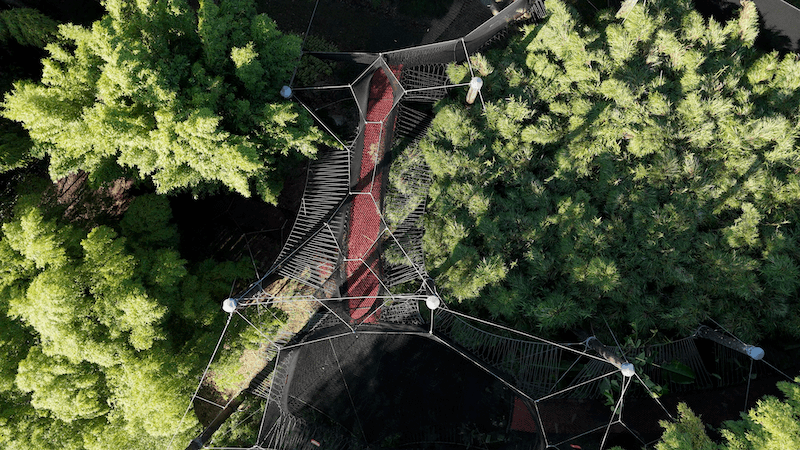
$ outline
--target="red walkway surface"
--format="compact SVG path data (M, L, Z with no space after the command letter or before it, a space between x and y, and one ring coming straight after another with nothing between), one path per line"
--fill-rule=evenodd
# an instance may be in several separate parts
M537 425L533 416L524 403L520 398L516 397L515 399L511 427L512 430L532 433L537 433Z
M381 276L380 259L377 249L373 246L381 229L380 212L382 173L376 169L382 158L388 131L393 124L388 124L384 121L391 111L394 101L392 88L384 71L379 69L375 72L371 81L366 120L370 122L382 122L366 124L359 179L356 186L350 216L348 248L347 279L347 296L368 298L348 300L348 307L351 318L357 322L374 323L378 317L378 312L370 316L381 285L377 277ZM396 75L400 71L393 69Z

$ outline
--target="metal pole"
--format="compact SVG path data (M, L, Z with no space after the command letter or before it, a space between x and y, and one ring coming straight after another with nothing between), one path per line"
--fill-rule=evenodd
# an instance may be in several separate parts
M695 335L701 338L708 339L726 347L744 354L755 360L762 360L765 354L762 348L747 344L735 338L723 334L704 325L701 325L698 329Z
M466 101L469 104L473 104L483 84L482 78L478 77L473 77L469 84L469 90L467 94Z
M635 373L635 367L619 356L610 348L606 346L595 337L593 336L588 338L585 342L586 345L596 351L596 352L610 363L619 369L625 377L632 377Z

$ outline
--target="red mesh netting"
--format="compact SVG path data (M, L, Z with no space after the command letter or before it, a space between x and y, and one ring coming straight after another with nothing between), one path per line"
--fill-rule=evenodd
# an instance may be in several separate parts
M515 399L511 427L512 430L532 433L536 433L537 431L536 421L529 410L521 399L517 397Z
M379 313L369 316L375 305L375 301L379 291L380 261L377 249L373 245L378 237L381 226L379 206L381 197L382 175L377 169L383 156L389 124L383 122L391 111L394 103L393 91L388 78L383 70L377 70L371 79L366 120L370 122L381 122L366 124L360 173L352 206L350 217L347 263L348 297L365 297L367 298L348 300L348 306L351 318L357 322L375 323ZM394 68L395 75L400 71Z

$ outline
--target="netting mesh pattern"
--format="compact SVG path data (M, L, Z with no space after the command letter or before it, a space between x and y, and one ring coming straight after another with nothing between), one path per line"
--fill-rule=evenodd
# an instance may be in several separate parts
M346 150L326 148L320 151L319 158L310 164L306 188L297 218L283 249L276 262L279 274L318 289L331 289L325 284L342 260L342 237L346 220L346 210L343 206L349 191L349 174L350 152Z
M370 314L375 306L375 298L379 292L382 273L380 265L380 248L376 245L382 225L380 204L384 177L382 163L386 148L390 141L390 114L394 105L394 92L389 77L394 74L388 74L382 69L374 72L370 85L370 93L366 119L367 119L359 177L352 202L349 226L349 236L347 244L347 296L362 298L348 300L351 318L356 321L363 319L372 322L376 321L378 317Z

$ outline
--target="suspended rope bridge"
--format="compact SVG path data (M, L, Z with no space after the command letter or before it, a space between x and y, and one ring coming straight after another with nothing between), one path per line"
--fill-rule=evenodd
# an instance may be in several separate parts
M340 449L368 446L423 448L489 447L495 438L521 449L561 448L591 439L599 449L606 448L612 434L626 433L640 445L649 444L624 413L627 399L639 398L654 405L660 419L675 419L653 390L663 386L676 393L740 383L759 370L773 370L790 379L763 360L763 351L744 343L720 327L701 327L694 336L673 342L622 351L620 345L607 346L591 335L579 342L559 343L465 314L449 307L426 271L422 246L422 218L431 177L423 162L401 170L399 182L388 184L389 168L398 148L410 148L422 137L433 116L431 105L456 89L471 88L468 97L484 101L469 57L496 42L516 20L544 18L543 0L515 0L463 37L411 48L380 53L306 53L302 56L332 61L344 73L357 74L347 83L325 86L285 86L281 95L302 105L339 145L320 149L318 158L310 163L304 196L292 231L272 268L240 295L223 303L229 318L184 417L198 400L218 408L217 417L187 447L216 449L214 432L242 403L241 393L222 405L198 395L213 362L218 356L232 321L243 321L257 330L268 345L267 366L253 378L245 393L263 399L261 407L241 420L258 426L250 449ZM297 334L271 335L259 325L269 306L292 302L311 302L316 306L305 328ZM276 297L263 290L267 279L280 275L310 287L314 294ZM470 83L452 84L445 73L446 65L467 63L473 79ZM489 412L504 423L482 423ZM391 388L413 392L411 397L389 392ZM380 411L388 409L403 419L391 419ZM610 407L594 400L608 398ZM483 417L470 411L485 408Z

